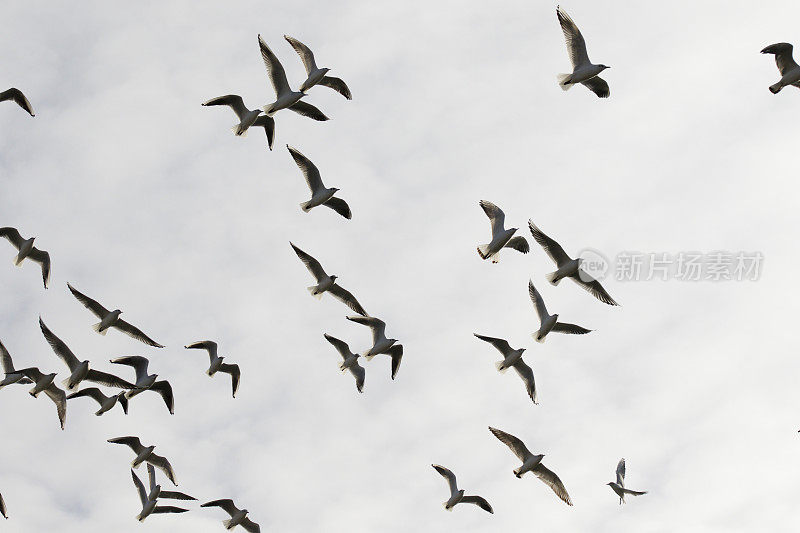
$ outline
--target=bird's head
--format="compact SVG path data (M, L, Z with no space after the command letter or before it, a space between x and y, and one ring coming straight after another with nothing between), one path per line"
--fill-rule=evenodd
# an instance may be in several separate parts
M337 275L331 275L330 278L332 281L336 281L334 280L338 279L338 276Z
M616 483L612 482L607 483L608 486L612 486Z
M604 65L600 64L602 65L599 65L601 68L603 70L611 68L610 66Z
M334 193L339 191L341 189L337 188L333 188L331 189L335 192Z

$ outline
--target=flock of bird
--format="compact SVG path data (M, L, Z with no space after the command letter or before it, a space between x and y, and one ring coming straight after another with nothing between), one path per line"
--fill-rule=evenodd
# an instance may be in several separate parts
M67 377L62 381L63 389L54 382L58 372L45 372L34 366L16 370L10 353L0 341L0 361L4 373L0 389L12 385L34 385L28 393L35 398L42 392L54 402L62 431L66 422L67 400L89 396L98 404L97 417L120 405L126 415L132 398L148 390L160 395L172 415L175 411L171 383L148 371L149 359L139 355L116 358L109 363L131 367L136 375L130 381L111 373L96 369L94 364L75 355L65 342L50 330L40 316L39 325L44 338L67 368ZM343 79L328 76L329 68L318 68L313 52L296 38L284 36L303 61L307 76L296 91L291 88L280 61L259 34L257 43L275 93L275 101L251 111L238 95L230 94L210 99L202 106L230 106L240 121L232 127L235 136L244 136L251 126L264 127L270 151L274 145L276 112L286 109L320 122L329 118L316 107L304 101L310 89L318 85L329 87L350 100L353 96ZM403 355L403 345L385 335L386 322L369 315L356 298L336 281L338 277L327 273L318 260L290 242L291 247L315 280L308 290L318 300L326 293L348 306L355 314L346 320L371 328L371 346L357 353L345 342L324 332L323 336L341 356L340 370L352 373L359 393L363 392L366 370L358 361L384 354L391 358L391 378L395 380ZM136 517L141 522L152 514L183 513L189 509L159 503L165 499L189 501L197 499L182 492L162 490L157 480L156 467L177 487L176 475L168 459L154 453L155 445L144 446L136 435L108 439L109 443L127 445L135 455L131 465L131 475L143 509ZM557 13L573 69L571 73L558 75L559 86L565 91L580 83L603 99L610 95L609 84L598 75L610 67L589 61L585 41L575 22L559 7ZM545 277L554 287L567 277L601 302L613 306L619 305L598 281L581 269L581 259L569 256L560 244L529 221L530 235L556 265L556 270ZM507 432L489 426L490 433L508 447L522 464L512 472L518 479L530 471L544 483L570 507L573 503L561 479L542 463L543 455L531 453L522 440ZM531 249L525 236L515 235L519 228L505 228L505 213L494 204L483 199L479 204L490 221L491 241L476 248L481 259L497 263L501 252L507 247L526 255ZM304 212L324 204L348 220L353 216L346 201L335 196L339 189L324 186L318 168L297 149L287 145L288 151L303 174L312 197L299 205ZM122 310L110 310L67 283L70 293L100 320L92 328L102 336L113 328L153 348L165 348L137 327L120 318ZM528 397L535 404L539 403L532 369L522 359L525 348L512 348L506 339L475 333L475 337L492 345L503 357L495 366L501 373L513 367L524 383ZM541 344L550 333L581 335L592 331L579 325L560 321L559 314L550 314L538 289L529 279L528 292L540 323L531 336ZM17 228L1 227L0 234L18 250L13 263L19 267L27 258L40 265L44 287L48 288L51 266L50 254L33 246L35 237L23 238ZM789 85L800 87L800 66L792 59L792 44L778 43L765 48L760 52L774 55L782 79L768 88L774 94ZM223 372L231 376L232 394L235 398L241 377L240 366L223 361L215 341L205 340L185 345L186 349L206 350L210 360L207 375ZM431 465L447 482L451 494L443 506L449 511L459 503L472 503L489 513L495 512L487 500L458 488L455 474L443 465ZM250 519L247 509L239 509L230 498L205 502L200 507L218 507L231 516L222 523L228 531L239 525L250 533L259 532L261 527ZM625 488L625 459L620 460L616 468L616 480L608 483L623 504L626 496L647 494ZM34 117L33 107L22 92L14 87L0 93L0 101L12 100ZM134 469L143 464L148 465L149 493ZM85 381L117 390L109 394L96 387L78 388ZM6 506L0 494L0 514L8 519Z

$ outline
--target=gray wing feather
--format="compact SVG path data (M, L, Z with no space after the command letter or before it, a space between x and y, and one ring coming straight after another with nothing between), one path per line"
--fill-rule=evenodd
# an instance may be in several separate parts
M540 322L544 321L549 315L545 305L543 299L538 291L534 286L531 280L529 280L529 295L533 303L538 315Z
M493 237L500 232L504 231L504 213L501 209L491 202L482 200L478 203L490 220L490 226Z
M568 505L572 506L573 505L565 487L563 483L557 475L546 467L541 462L532 469L535 475L552 489L556 495Z
M35 262L40 264L42 272L42 277L45 289L47 288L49 283L50 275L51 262L49 253L40 249L33 247L28 257Z
M579 66L590 62L587 53L585 41L578 27L567 13L563 11L559 7L557 10L557 16L563 32L565 39L569 56L574 69Z
M108 373L91 369L87 372L86 380L101 384L106 386L119 388L122 389L131 389L135 388L135 385L115 375Z
M569 256L557 242L545 234L529 219L529 228L533 237L536 241L544 250L547 254L559 267L572 260Z
M284 93L291 92L286 76L286 73L279 60L264 41L260 35L258 35L259 46L262 57L275 92L279 96Z
M320 110L316 107L303 101L299 101L288 107L288 109L308 118L310 118L316 121L326 121L330 119Z
M774 54L777 67L782 75L791 70L798 67L792 55L793 47L790 43L777 43L766 47L760 52L763 54Z
M343 199L336 197L332 197L323 204L323 205L332 209L342 216L348 220L352 218L352 214L348 204Z
M70 291L76 299L96 316L101 319L104 318L111 312L94 300L85 295L73 287L68 283L68 287Z
M396 376L403 357L403 347L401 344L397 344L389 348L386 353L391 357L392 362L391 375L391 379L394 380Z
M296 149L287 145L287 148L291 155L303 174L307 184L313 195L313 193L325 187L321 179L320 173L317 167L305 156Z
M591 294L600 301L609 305L615 306L619 305L609 294L600 283L599 281L591 277L584 272L579 272L570 277L574 282ZM584 278L590 278L591 281L584 280Z
M170 413L174 415L174 397L172 388L168 381L164 380L156 381L149 389L152 390L160 394L162 397Z
M513 351L508 342L504 339L497 338L486 336L480 335L474 332L474 336L481 340L489 343L497 349L501 353L505 356L506 355Z
M313 53L308 47L298 40L285 34L284 37L299 55L306 70L307 74L311 74L317 68Z
M626 469L625 458L621 458L616 468L616 481L618 485L622 488L624 488L624 481Z
M185 346L186 349L202 349L207 351L211 362L217 356L218 350L218 346L216 342L207 340L205 341L199 341Z
M114 364L120 364L133 367L135 370L137 382L148 375L148 370L149 360L141 356L124 356L109 361Z
M352 95L350 89L342 79L336 77L324 76L318 83L319 85L323 85L331 88L349 100L352 100Z
M532 454L527 448L521 440L514 436L501 430L495 428L489 427L490 432L503 443L524 463Z
M53 383L48 388L44 390L45 393L56 405L61 428L63 430L65 426L67 405L66 407L66 393Z
M138 455L144 448L139 438L134 436L123 436L125 437L120 437L109 439L108 438L107 442L125 445L129 447Z
M517 373L523 381L525 383L528 394L534 404L538 404L537 396L534 377L532 369L520 358L513 366Z
M150 346L159 348L163 348L164 346L150 338L139 329L131 324L119 318L114 326L114 327L131 337Z
M325 332L324 337L328 342L334 346L344 360L348 355L350 355L351 351L347 343L326 333Z
M212 507L216 506L222 509L232 516L240 511L239 510L231 499L218 499L201 504L201 507Z
M232 382L232 394L234 398L239 386L240 379L241 373L239 366L236 364L230 364L224 363L220 365L219 371L230 374Z
M529 244L526 239L522 236L517 236L510 239L504 246L504 248L510 248L518 251L526 255L530 250Z
M574 324L568 323L557 322L551 331L555 332L567 334L585 334L593 331Z
M240 524L240 526L250 533L260 533L260 526L256 523L251 520L247 517L245 517Z
M241 96L233 94L230 94L210 99L200 105L205 106L216 106L223 105L231 108L240 120L250 111L245 105Z
M445 467L435 464L430 465L443 477L447 480L451 495L456 494L458 490L456 477L452 471Z
M35 115L32 106L26 96L18 89L12 87L0 93L0 101L12 100L33 117Z
M373 343L377 342L381 336L385 336L385 322L377 318L368 316L362 316L348 316L347 319L360 324L370 327L372 331Z
M601 98L608 98L610 95L610 89L608 83L597 75L587 80L580 82L583 85L590 89L596 95Z
M145 488L140 478L136 474L133 469L130 470L133 482L136 488L140 498L143 508L147 504L148 500Z
M290 242L290 244L298 257L299 257L309 271L315 278L318 282L328 277L328 276L319 262L319 261L300 249ZM310 182L308 186L311 186Z
M480 496L474 495L468 495L461 498L461 503L470 503L474 504L478 506L489 513L493 514L493 510L491 506L488 501L484 498Z
M147 457L147 462L160 469L175 486L178 485L176 481L175 475L170 463L165 457L158 455L152 452L148 458Z
M2 227L0 230L0 237L6 238L9 242L19 250L22 245L24 241L19 232L16 228L10 227Z
M327 292L348 306L353 311L363 316L368 316L367 313L361 305L351 293L335 283Z
M60 339L45 325L40 316L39 321L40 328L46 340L56 355L63 360L70 370L74 370L81 363L78 359L63 341Z

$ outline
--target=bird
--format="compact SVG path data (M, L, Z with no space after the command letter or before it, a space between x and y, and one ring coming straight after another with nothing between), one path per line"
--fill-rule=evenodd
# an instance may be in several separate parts
M543 454L533 455L521 440L514 436L501 430L489 427L490 432L510 449L523 463L521 466L513 471L514 475L519 478L527 472L532 472L542 481L551 488L556 495L569 506L573 505L568 493L559 477L542 463Z
M157 381L158 374L148 374L148 370L149 360L141 356L124 356L109 361L114 364L120 364L133 367L135 369L136 377L134 387L126 392L126 398L129 399L147 390L159 393L166 404L170 413L174 415L174 397L172 388L169 382L165 380Z
M336 91L349 100L352 100L352 95L350 90L344 81L339 78L327 76L330 69L317 67L313 52L304 44L298 40L285 34L284 37L299 55L302 61L308 76L306 80L300 85L299 90L305 94L312 87L316 85L321 85L326 86Z
M543 233L530 219L529 228L534 239L544 249L547 254L557 265L557 270L547 275L547 280L553 285L557 286L563 278L569 278L602 302L614 306L619 305L602 286L599 281L593 278L587 273L580 269L582 262L581 258L572 259L557 242Z
M474 333L475 337L489 343L497 349L503 355L504 359L496 363L497 370L503 373L509 368L513 367L525 384L529 396L534 404L538 404L536 388L532 369L523 361L522 356L525 349L512 349L507 341L503 339L485 336Z
M85 380L94 382L111 387L130 389L134 387L133 384L115 375L95 370L90 368L90 363L88 360L80 361L63 341L54 334L44 323L40 316L39 321L40 328L44 336L56 355L64 361L71 373L69 377L62 381L66 389L71 391L76 389L79 384Z
M33 382L29 379L25 377L22 373L15 371L11 355L0 340L0 365L2 368L4 375L3 379L0 382L0 389L11 384L32 384Z
M158 348L164 348L164 346L155 341L145 334L138 328L119 318L122 313L119 309L110 311L94 300L88 297L76 289L68 283L68 288L78 301L82 304L101 320L101 321L93 326L93 329L102 335L106 334L107 330L113 327L120 330L127 335L148 345Z
M775 55L776 63L782 77L778 82L768 88L773 94L777 94L784 87L792 85L800 88L800 68L793 58L793 45L789 43L776 43L761 50L761 54L771 54Z
M231 499L221 499L211 501L201 504L201 507L219 507L229 514L231 518L223 521L222 523L227 530L231 530L238 525L250 533L260 533L260 526L248 518L248 510L245 509L239 510Z
M324 338L335 347L342 357L343 361L339 367L342 372L349 370L356 380L356 386L359 393L362 393L365 379L365 370L358 362L359 355L352 353L347 343L337 338L325 333Z
M343 200L334 196L339 190L338 188L326 188L323 183L318 169L311 161L296 149L287 144L286 146L297 165L302 172L312 195L311 199L300 204L301 209L305 212L309 212L312 208L323 205L332 209L348 220L352 218L352 214L349 205Z
M530 280L528 287L530 297L534 305L540 321L540 328L532 335L537 342L543 343L548 333L552 332L570 334L585 334L593 331L577 325L558 321L558 314L550 315L547 310L543 300L541 296Z
M443 504L447 511L452 511L454 506L460 503L472 503L493 515L493 510L491 506L485 498L475 495L465 495L464 489L458 490L456 478L452 471L440 465L432 464L431 466L443 477L447 480L451 495L449 499Z
M135 436L125 436L108 439L107 442L112 443L125 445L131 448L136 455L131 464L132 468L136 468L144 462L151 464L155 467L160 469L175 486L178 486L172 466L166 458L154 453L155 446L143 446L139 438Z
M492 235L492 239L490 243L477 246L477 250L482 260L491 259L493 264L499 261L498 253L504 248L510 248L525 254L529 252L529 245L526 239L521 236L513 237L518 228L511 228L507 230L504 227L504 222L505 216L503 211L493 203L482 199L479 204L490 220Z
M66 418L66 393L53 382L57 373L43 374L36 366L16 371L22 374L33 382L34 386L29 392L33 397L37 397L42 391L56 404L61 429L64 430Z
M367 326L372 330L373 346L365 351L361 355L368 361L380 354L386 354L390 356L392 361L391 378L394 380L399 369L403 355L403 345L396 344L398 339L387 339L385 335L385 322L377 318L368 316L347 316L346 318L351 321Z
M328 275L317 260L290 242L290 244L295 252L315 279L317 283L307 288L311 295L320 300L323 294L327 292L340 301L344 303L353 311L363 316L368 316L367 312L350 292L346 290L336 283L337 275Z
M93 399L100 405L100 409L94 413L96 416L100 416L106 412L110 411L113 407L119 403L126 415L128 412L128 400L125 395L126 391L122 391L117 394L110 396L106 396L98 387L89 387L67 395L66 400L81 397L89 397Z
M577 26L568 14L559 7L557 9L557 17L565 37L568 52L573 68L573 72L569 74L558 74L559 86L565 91L569 90L573 85L579 83L585 86L602 99L610 96L610 90L607 82L598 76L601 72L611 67L603 64L593 64L589 59L584 38Z
M154 500L158 498L184 500L184 501L191 500L197 501L198 499L182 492L174 491L168 491L162 490L161 486L157 483L155 467L151 463L147 463L147 468L150 487L150 491L147 498Z
M233 94L230 94L210 99L200 105L205 106L215 106L224 105L230 107L241 121L231 128L236 136L245 137L249 128L252 126L263 127L266 133L269 150L273 148L275 124L273 117L262 115L260 109L251 110L246 107L241 96Z
M161 506L157 505L159 496L167 499L160 490L160 486L154 486L154 471L152 465L148 464L148 473L150 474L151 490L149 494L145 491L145 487L132 468L130 471L133 481L139 495L142 505L142 510L136 517L138 521L143 522L150 514L180 513L187 512L187 509L171 506ZM179 499L197 499L189 497L187 498L176 498ZM184 493L173 493L182 495Z
M13 261L16 266L20 266L24 259L29 258L40 265L42 273L44 288L47 290L50 276L51 261L49 253L32 246L36 237L32 237L28 239L23 239L17 229L12 227L2 227L0 230L0 237L6 238L19 252Z
M199 341L184 347L187 349L204 349L208 352L210 360L210 365L207 371L207 375L211 377L218 371L230 374L232 381L232 393L234 398L239 386L241 372L239 366L235 364L223 363L224 357L217 356L217 351L218 347L216 342L205 340L207 341Z
M634 491L624 487L624 481L626 469L625 459L623 457L619 462L616 469L616 482L611 482L607 483L617 495L619 498L619 504L621 505L625 503L625 495L630 494L636 496L647 494L647 491Z
M258 38L261 54L276 95L276 101L262 107L263 111L270 117L282 109L289 109L303 116L319 121L328 121L328 117L313 105L300 101L306 94L300 91L293 91L289 86L283 66L259 34Z
M33 117L35 116L34 110L26 96L18 89L13 87L1 92L0 93L0 101L4 101L11 100L18 104L19 106Z
M7 510L6 505L3 499L2 494L0 494L0 515L1 515L6 519L8 519Z

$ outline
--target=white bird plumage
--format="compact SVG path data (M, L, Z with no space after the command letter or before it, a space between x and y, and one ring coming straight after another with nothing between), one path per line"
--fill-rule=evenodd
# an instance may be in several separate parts
M561 26L565 39L569 56L573 67L573 72L569 74L558 74L559 86L564 90L568 90L574 85L579 83L585 86L601 98L607 98L610 94L608 83L597 75L609 67L602 64L593 64L589 59L584 38L577 26L568 14L559 7L557 9L557 17Z

